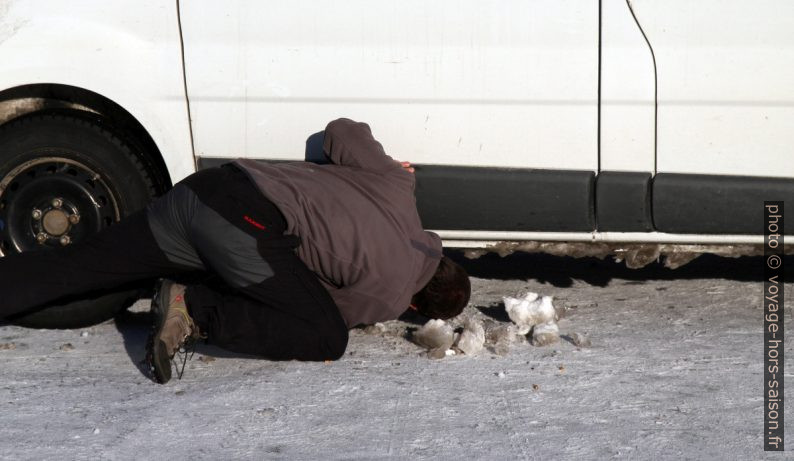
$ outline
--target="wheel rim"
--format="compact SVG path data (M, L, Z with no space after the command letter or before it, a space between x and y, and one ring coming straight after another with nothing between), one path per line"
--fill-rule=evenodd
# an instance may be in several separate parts
M0 256L15 252L23 252L71 245L112 224L120 219L120 211L115 192L99 173L82 163L68 158L52 156L35 159L15 167L0 180Z

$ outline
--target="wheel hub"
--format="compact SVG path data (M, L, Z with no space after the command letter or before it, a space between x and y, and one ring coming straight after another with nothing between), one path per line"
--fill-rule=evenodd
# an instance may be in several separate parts
M47 247L67 246L82 239L119 220L119 209L113 193L98 173L83 164L67 158L47 157L24 163L5 175L0 183L0 226L0 255L15 251L20 252Z
M43 224L44 231L53 236L60 236L68 232L70 225L68 217L66 213L59 209L51 210L44 215Z

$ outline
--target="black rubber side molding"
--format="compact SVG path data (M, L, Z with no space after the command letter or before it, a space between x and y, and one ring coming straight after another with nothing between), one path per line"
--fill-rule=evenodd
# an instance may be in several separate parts
M417 182L416 193L418 210L424 227L430 229L459 230L536 231L593 231L595 227L594 210L594 173L589 171L523 169L422 165L416 165Z
M655 176L653 183L653 219L656 230L667 233L763 234L763 201L784 200L789 207L794 207L794 179L783 178L660 173ZM785 234L794 234L794 219L785 220Z
M217 167L230 162L234 161L236 159L228 158L204 157L197 157L197 169L202 170L210 168Z
M649 232L653 230L653 224L651 214L651 174L642 172L621 172L603 171L596 177L596 203L597 229L601 231L622 232Z
M415 165L417 181L416 192L418 210L425 228L445 230L539 231L554 232L589 232L596 229L607 232L651 232L706 234L758 234L762 233L763 205L764 200L782 200L794 206L794 179L786 178L660 173L653 177L647 172L602 172L596 177L592 171L566 170L517 169L431 165ZM200 169L216 166L232 160L204 157L198 159ZM794 234L794 219L788 219L785 226L785 234Z

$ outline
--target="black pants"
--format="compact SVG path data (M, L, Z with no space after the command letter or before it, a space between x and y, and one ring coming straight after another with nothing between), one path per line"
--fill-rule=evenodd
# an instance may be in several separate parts
M348 341L347 327L331 297L316 277L295 254L297 238L285 234L286 222L277 208L261 194L245 173L232 164L192 174L147 208L77 244L60 249L14 254L0 259L0 319L73 295L117 287L131 282L158 277L173 277L187 274L202 281L187 286L186 300L190 314L211 343L232 351L257 355L276 360L335 360L343 355Z

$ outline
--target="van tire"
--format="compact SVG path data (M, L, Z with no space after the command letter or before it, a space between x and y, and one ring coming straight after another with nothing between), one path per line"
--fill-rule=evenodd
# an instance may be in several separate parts
M61 245L78 242L146 206L155 195L154 182L135 150L109 127L99 115L85 112L65 111L23 116L0 126L0 255L30 251L51 251ZM38 328L78 328L101 322L112 317L136 298L141 290L128 288L124 291L96 293L89 299L75 299L63 304L56 304L10 319L14 324ZM78 214L81 218L64 233L62 226L55 231L34 220L41 203L55 208L61 202L64 215Z

